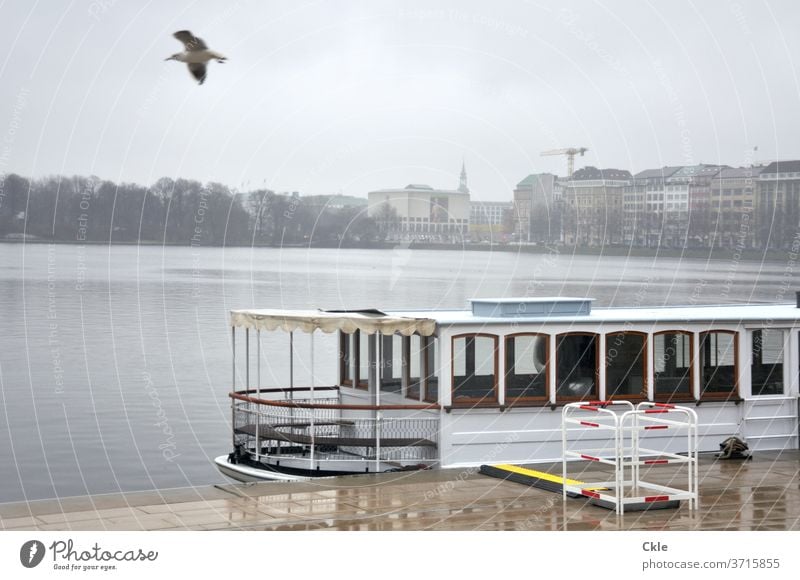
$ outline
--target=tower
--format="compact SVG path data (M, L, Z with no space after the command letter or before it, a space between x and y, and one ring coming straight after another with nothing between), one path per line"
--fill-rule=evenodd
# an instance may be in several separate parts
M461 171L459 184L458 191L462 193L469 193L469 189L467 183L467 175L465 167L465 163L462 159L462 167Z

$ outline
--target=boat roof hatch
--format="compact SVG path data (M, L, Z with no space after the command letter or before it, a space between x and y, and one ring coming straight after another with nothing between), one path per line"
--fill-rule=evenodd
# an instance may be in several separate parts
M591 304L594 299L573 297L538 297L534 298L483 298L470 300L473 315L479 317L501 317L505 318L526 317L570 316L589 315L591 311Z

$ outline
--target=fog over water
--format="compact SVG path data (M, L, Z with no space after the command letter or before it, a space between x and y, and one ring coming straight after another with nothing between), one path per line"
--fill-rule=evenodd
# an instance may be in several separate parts
M0 313L0 462L0 501L8 501L217 483L224 481L213 466L213 457L231 451L230 408L227 396L231 384L229 310L240 308L463 308L470 298L561 295L594 297L598 306L617 306L794 300L794 262L753 262L583 256L563 254L519 254L508 252L380 250L205 248L4 244L0 245ZM286 335L280 332L262 336L264 386L287 385ZM335 339L317 335L315 384L332 384ZM308 338L299 337L296 381L308 382Z

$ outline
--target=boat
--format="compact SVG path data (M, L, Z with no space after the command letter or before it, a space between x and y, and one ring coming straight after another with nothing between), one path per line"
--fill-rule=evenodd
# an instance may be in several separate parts
M222 474L239 481L284 480L417 469L478 468L485 464L526 464L561 461L561 408L576 401L649 401L693 406L698 415L698 448L701 453L719 451L719 443L732 436L745 440L752 451L798 448L798 370L800 366L800 292L796 303L704 305L644 307L594 307L592 298L570 297L478 298L462 310L309 310L253 309L231 311L232 380L231 399L232 452L214 459ZM665 430L647 434L666 451L678 445Z

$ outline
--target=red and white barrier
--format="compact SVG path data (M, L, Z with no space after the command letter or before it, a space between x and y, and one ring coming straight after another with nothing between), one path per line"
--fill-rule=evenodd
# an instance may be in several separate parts
M562 410L562 468L564 481L563 494L572 493L606 501L614 505L617 514L623 514L626 505L687 499L690 511L696 509L698 500L697 435L697 414L690 408L663 403L641 402L635 406L629 401L590 401L566 404ZM592 461L614 466L614 480L568 485L568 463L572 460ZM676 465L686 468L686 489L670 487L643 481L640 475L640 466ZM686 437L686 454L641 447L642 432L668 429L674 431L673 437ZM606 431L608 444L604 447L588 449L580 448L580 439L571 435L591 433L593 441L597 441L597 431ZM657 492L657 495L640 495L642 490Z

